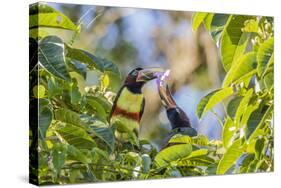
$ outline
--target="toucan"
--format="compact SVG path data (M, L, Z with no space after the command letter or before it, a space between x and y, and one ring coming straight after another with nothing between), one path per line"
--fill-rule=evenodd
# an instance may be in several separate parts
M123 85L118 92L115 98L111 112L109 116L109 121L111 125L116 129L115 134L116 138L123 142L130 141L137 146L138 139L138 135L140 127L140 121L142 117L145 105L145 100L144 96L142 92L142 88L146 82L157 78L158 74L164 73L161 68L148 68L150 69L135 68L128 74L125 80Z
M169 70L168 70L157 78L157 80L158 92L161 99L161 101L166 110L167 117L170 123L171 129L171 130L168 136L166 137L165 142L169 141L170 138L177 134L187 135L191 137L197 136L197 132L193 127L192 129L191 123L187 115L176 103L171 94L169 87L167 83L167 78L169 75Z

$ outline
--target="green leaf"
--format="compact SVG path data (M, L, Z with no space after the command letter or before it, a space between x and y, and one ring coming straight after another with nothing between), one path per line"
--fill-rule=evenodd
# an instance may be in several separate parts
M206 166L204 167L212 165L215 163L215 160L212 158L206 155L200 155L202 156L190 157L189 157L182 159L178 162L177 161L177 166L186 166L190 167L193 166L197 167L200 166Z
M207 146L209 144L209 140L208 137L207 137L204 135L199 135L195 137L192 137L192 144L194 145L203 146Z
M257 65L256 58L256 53L254 52L250 52L242 56L238 59L236 64L231 67L224 79L223 83L223 87L226 87L230 85L239 82L237 81L241 82L246 81L244 80L250 76L254 75L256 70L255 69Z
M236 162L244 152L244 149L242 145L241 147L241 141L240 139L233 142L233 143L227 150L220 160L218 165L216 174L225 174Z
M60 173L62 167L64 166L66 154L66 151L63 145L56 145L54 148L53 152L52 153L52 162L57 175Z
M197 149L199 150L192 151L192 153L186 158L189 159L190 159L194 157L199 157L200 156L207 155L208 154L208 150L206 149Z
M248 170L250 164L255 158L256 157L252 154L246 154L246 157L244 157L242 163L241 163L239 172L242 173L246 173Z
M247 122L247 125L245 129L246 137L246 139L250 139L249 138L254 131L256 129L260 122L263 116L262 108L261 107L252 112Z
M39 45L38 54L40 64L50 73L57 77L67 81L71 80L67 70L64 53L64 45L61 39L55 36L48 36L46 37L40 41Z
M60 84L54 77L50 77L50 79L48 79L48 97L51 98L55 96L61 96L62 94L63 87Z
M258 50L257 55L257 59L258 65L257 70L258 68L258 74L259 76L263 75L271 59L272 59L273 62L274 41L274 37L270 38L261 44Z
M80 49L73 48L69 46L67 46L67 51L66 56L71 59L74 60L87 64L89 69L96 69L103 73L110 72L114 73L119 76L120 76L120 73L118 68L117 65L116 65L110 61L102 58L100 58L84 50Z
M231 144L232 143L232 139L234 135L237 130L237 128L234 124L233 120L229 117L227 117L224 124L222 134L222 139L224 147L224 148L228 148Z
M177 134L170 138L171 139L167 142L171 143L185 143L189 144L187 143L192 143L192 141L191 137L187 136L188 135Z
M81 94L79 90L77 81L76 80L72 80L71 84L70 85L70 92L69 90L70 94L69 92L70 95L71 103L75 105L79 103L80 100L82 95Z
M249 100L249 103L245 109L243 109L243 115L241 120L239 124L241 128L247 126L248 121L253 112L259 108L261 102L259 101L261 100L256 100L256 98L254 97Z
M92 100L97 102L102 105L102 106L106 112L107 113L109 113L111 111L112 105L108 100L108 99L101 95L99 96L87 96L87 100Z
M97 98L92 97L88 97L87 100L87 104L93 109L94 113L93 115L100 118L103 122L106 122L107 116L107 112L103 105L97 100L95 99Z
M71 145L68 145L67 150L67 156L68 160L73 160L81 162L85 164L89 163L91 162L90 158L87 157L82 151Z
M55 119L66 123L72 124L74 125L83 127L84 123L83 122L80 118L80 115L77 113L65 108L61 108L56 110L55 111Z
M228 103L227 108L227 114L231 117L233 118L235 115L238 107L243 97L239 96L234 98Z
M243 55L247 46L250 34L251 33L246 33L242 32L242 28L244 27L244 22L252 18L251 16L237 15L231 15L228 20L226 25L222 33L221 40L221 44L220 51L222 58L223 68L224 66L225 71L228 71L236 61L238 59Z
M68 143L80 149L91 149L96 146L96 144L95 142L89 134L83 128L70 124L66 124L65 126L56 130L57 133Z
M257 33L258 32L259 24L258 20L256 19L249 19L251 20L246 20L245 23L245 27L241 30L244 32L253 32Z
M250 142L255 139L259 136L265 135L264 130L262 130L265 126L265 124L272 120L271 117L272 119L273 109L273 105L272 105L270 106L269 106L266 110L259 123L256 127L252 133L249 137L249 142Z
M46 136L46 133L51 123L53 116L52 112L49 107L49 101L46 99L39 99L38 106L39 104L39 122L38 120L39 126L39 131L42 139L43 137L43 140Z
M34 5L33 4L30 8L29 19L29 29L36 29L40 27L44 27L57 28L71 30L76 31L78 27L67 17L63 14L59 12L47 5L42 3L38 3Z
M274 75L273 71L269 72L264 75L264 81L263 79L266 88L269 90L271 90L273 88L274 82Z
M257 139L255 146L255 155L256 159L261 160L263 157L264 152L265 148L265 142L266 142L265 138L259 138L261 139Z
M86 64L89 69L96 69L102 72L103 72L103 66L100 62L96 62L93 55L86 51L81 49L73 48L67 45L66 46L66 56L72 60L75 60L81 63L82 63Z
M229 15L227 14L215 14L209 13L205 19L204 22L206 28L210 33L214 41L219 42L221 37L222 32L229 17Z
M155 162L158 167L163 167L174 161L176 161L180 159L188 156L192 151L192 145L190 144L177 144L165 148L158 153L155 157Z
M106 143L109 147L112 152L114 149L114 147L115 141L113 132L111 128L103 126L98 126L95 124L91 126L93 130L95 135Z
M106 74L104 74L101 79L101 84L103 91L106 91L107 87L108 88L110 81L109 76Z
M46 90L44 86L42 85L37 85L33 87L33 94L35 98L44 98L45 96L45 92Z
M192 30L195 31L196 31L201 24L204 20L208 14L209 13L198 12L196 14L195 12L192 16Z
M36 29L37 28L30 30L29 31L29 37L34 39L38 41L45 37L49 35L49 34L48 32L38 28Z
M234 122L235 122L237 126L238 124L240 128L241 127L244 125L240 125L241 118L245 113L247 109L248 104L249 104L251 99L253 95L254 90L252 88L248 90L239 104L238 109L237 107L236 113L234 118ZM237 127L238 129L238 126Z
M230 97L228 96L232 95L233 91L232 87L226 87L228 88L219 89L212 92L202 98L197 107L197 114L200 119L206 112L212 108L218 103L220 102L227 97Z

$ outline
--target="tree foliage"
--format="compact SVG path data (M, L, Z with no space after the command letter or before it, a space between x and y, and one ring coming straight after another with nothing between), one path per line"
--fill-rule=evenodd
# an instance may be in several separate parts
M226 116L223 121L223 129L222 134L224 150L223 154L218 163L216 174L235 173L258 172L273 171L273 116L274 94L273 81L274 59L273 46L274 42L273 23L273 18L267 17L216 14L208 13L195 13L193 21L198 28L200 24L204 24L214 40L217 43L221 53L221 61L226 72L221 89L214 91L202 98L197 108L198 117L202 117L203 113L211 109L215 104L220 103L226 104ZM228 95L219 94L225 89L232 88L233 92ZM224 100L227 96L230 100ZM212 97L216 95L220 97Z
M202 22L220 49L222 60L226 73L222 87L204 96L196 108L199 119L217 104L231 98L226 107L227 110L222 133L222 140L210 140L205 136L201 135L194 137L175 135L170 140L168 146L159 151L148 140L140 140L138 149L131 144L125 145L121 143L115 138L114 129L108 122L108 118L115 92L116 85L120 87L120 73L118 67L112 62L85 50L74 48L70 42L66 42L59 36L49 35L43 28L65 29L72 31L74 37L80 33L80 25L72 22L67 16L44 4L40 3L30 6L30 38L29 42L30 50L30 176L32 183L41 184L60 184L105 181L143 179L217 174L273 171L273 165L273 89L273 18L263 17L198 13L194 13L192 28L196 32ZM98 81L91 87L86 86L85 81L94 72Z

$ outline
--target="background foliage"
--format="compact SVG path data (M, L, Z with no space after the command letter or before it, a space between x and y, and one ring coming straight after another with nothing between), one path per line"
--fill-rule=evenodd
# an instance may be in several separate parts
M75 47L74 42L82 35L83 22L73 22L71 18L44 3L30 6L30 37L29 41L30 53L30 105L31 109L30 118L30 180L37 184L60 184L104 181L127 180L221 174L273 171L273 125L274 91L273 82L274 56L273 43L274 45L273 17L231 15L207 13L193 13L192 18L192 29L195 34L206 33L211 36L212 42L219 51L222 65L223 81L219 88L210 92L200 100L197 106L197 118L203 118L210 110L216 118L222 128L221 139L210 140L206 135L200 135L192 138L184 135L175 135L169 142L175 146L165 148L159 152L159 148L149 139L143 138L140 142L140 150L129 146L122 146L115 140L112 128L109 124L107 118L112 106L112 102L123 78L123 74L118 65L100 56L107 54L102 50L97 50L94 55L91 50ZM124 44L111 50L117 52L110 54L112 60L130 62L132 53ZM218 115L214 108L217 104L221 104L225 112L224 116ZM70 33L71 39L67 40L55 30L60 31L66 31ZM181 82L174 80L171 87L175 90L180 89ZM200 64L196 70L198 79L202 70ZM182 70L182 64L174 64ZM98 20L97 15L93 20ZM102 27L97 23L96 27ZM157 135L153 137L162 137ZM184 143L179 145L175 143Z

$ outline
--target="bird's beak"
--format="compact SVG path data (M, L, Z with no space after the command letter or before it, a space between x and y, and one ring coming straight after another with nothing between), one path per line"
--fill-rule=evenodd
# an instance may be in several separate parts
M138 74L136 81L139 82L146 82L156 78L160 75L164 73L164 69L160 68L147 68L149 69L144 69L139 71Z

